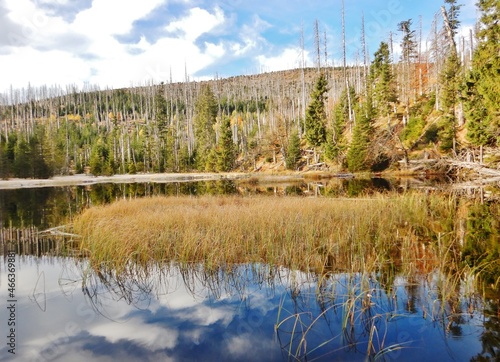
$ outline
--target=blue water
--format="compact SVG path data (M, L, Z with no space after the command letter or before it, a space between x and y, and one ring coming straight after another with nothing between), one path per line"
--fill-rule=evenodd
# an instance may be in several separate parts
M205 270L200 266L152 266L146 271L139 268L130 270L127 277L90 269L85 260L57 257L16 256L15 317L15 355L11 354L7 345L8 313L1 313L0 331L3 338L0 347L0 361L280 361L296 360L335 361L393 360L398 361L469 361L483 351L482 337L487 333L498 333L498 321L484 315L483 310L487 301L459 296L455 309L448 303L440 304L439 273L409 280L397 276L388 287L383 287L377 275L332 274L321 277L311 274L263 265L245 265L212 271ZM2 257L0 264L0 303L5 306L9 300L6 258ZM485 326L485 321L494 322L488 331ZM347 314L351 301L354 313ZM368 354L368 340L373 343Z

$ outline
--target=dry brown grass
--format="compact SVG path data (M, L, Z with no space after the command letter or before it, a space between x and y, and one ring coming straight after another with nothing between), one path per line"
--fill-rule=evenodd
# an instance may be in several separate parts
M429 215L446 213L446 202L431 201L426 195L411 194L409 195L379 196L361 199L331 199L327 198L214 196L194 197L158 197L119 201L111 205L91 208L78 217L74 223L74 231L83 237L82 248L90 253L91 259L97 263L111 264L115 267L124 266L130 261L145 263L152 261L200 262L206 265L215 267L229 264L259 262L322 272L329 270L361 271L379 266L394 258L423 258L419 251L422 243L432 238L432 221Z

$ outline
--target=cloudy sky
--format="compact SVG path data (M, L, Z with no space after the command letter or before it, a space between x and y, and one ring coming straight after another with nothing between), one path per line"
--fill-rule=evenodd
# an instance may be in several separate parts
M0 0L0 93L12 87L17 88L31 86L73 84L81 88L86 84L108 87L122 87L170 80L183 81L186 74L194 80L254 73L299 67L301 59L300 36L303 27L306 64L314 66L314 20L318 19L322 38L326 32L329 63L339 62L342 57L341 42L341 0L141 0ZM439 11L440 3L433 0L408 1L404 0L346 0L346 31L348 59L354 62L360 47L360 23L364 14L369 52L373 54L381 40L388 40L390 30L397 34L397 23L412 17L416 31L422 15L423 39L427 37L435 14ZM471 26L477 18L473 0L461 0L464 5L461 16L464 26ZM393 40L398 41L398 33Z

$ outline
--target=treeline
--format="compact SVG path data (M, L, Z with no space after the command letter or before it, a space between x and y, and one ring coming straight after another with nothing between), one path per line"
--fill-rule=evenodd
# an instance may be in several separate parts
M500 11L497 0L480 0L477 5L481 15L480 21L467 39L457 35L460 24L460 7L455 0L445 0L428 39L429 49L422 50L422 36L414 28L412 19L402 20L396 29L400 37L401 54L395 55L393 37L381 42L370 63L362 31L360 63L352 66L332 67L322 58L318 39L317 67L200 82L187 80L182 83L168 82L115 90L87 87L81 90L74 87L46 87L15 90L0 96L0 177L49 177L53 175L88 172L96 175L118 173L253 170L265 164L291 169L325 165L352 171L379 171L418 153L446 153L457 155L464 149L480 149L478 161L483 161L482 151L485 146L496 148L500 139L499 85L500 81L500 32L498 22Z

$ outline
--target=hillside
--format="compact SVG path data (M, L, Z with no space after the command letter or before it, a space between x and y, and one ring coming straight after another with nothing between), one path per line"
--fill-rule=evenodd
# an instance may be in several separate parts
M356 125L370 112L361 168L351 171L372 171L399 170L405 172L450 172L445 168L430 170L421 164L415 165L417 159L436 159L446 156L471 161L479 161L479 150L471 146L466 137L465 119L458 118L452 147L443 147L442 135L444 111L437 109L435 90L439 78L434 75L434 64L414 64L414 72L423 75L404 100L403 93L388 102L389 111L385 114L377 112L374 98L373 75L367 67L333 68L309 68L234 77L201 82L163 83L123 89L86 89L82 90L53 88L26 89L12 92L0 107L0 177L36 178L87 172L97 175L150 172L218 171L216 164L200 166L196 159L206 156L200 150L199 130L203 117L210 122L207 128L211 138L207 153L213 148L216 159L222 131L222 120L228 117L233 147L233 158L229 166L219 171L314 170L321 169L336 173L349 170L348 157L354 140ZM327 80L323 100L322 120L326 139L321 147L313 147L307 138L306 113L313 99L316 83L321 74ZM495 147L490 147L484 160L496 169L500 158ZM290 168L289 152L294 132L299 136L298 152ZM203 101L205 89L209 90L214 114L207 114ZM401 64L392 65L394 87L399 88L396 75L403 71ZM349 96L346 91L346 82L350 88Z

